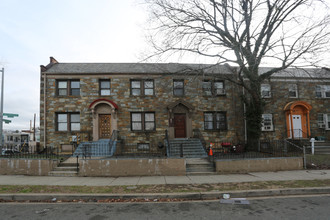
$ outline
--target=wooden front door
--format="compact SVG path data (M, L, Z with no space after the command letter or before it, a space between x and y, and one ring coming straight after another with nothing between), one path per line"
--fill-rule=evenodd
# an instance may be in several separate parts
M175 138L186 138L186 115L184 114L175 114L174 117L174 128Z
M111 137L111 115L107 114L105 115L99 115L99 139L110 139Z

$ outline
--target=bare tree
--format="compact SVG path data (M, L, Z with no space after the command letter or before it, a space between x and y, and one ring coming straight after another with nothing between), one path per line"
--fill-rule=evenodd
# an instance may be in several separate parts
M289 67L314 65L320 62L323 54L329 47L329 23L330 19L328 6L324 0L145 0L150 8L151 13L152 31L149 39L155 51L152 55L160 57L171 56L175 53L184 54L190 53L196 55L210 58L214 64L220 64L227 63L234 66L237 77L227 79L243 87L246 93L243 99L246 105L246 116L249 139L259 139L264 105L260 90L261 83L272 76L275 72L281 71ZM258 72L260 65L269 65L276 66L263 73Z

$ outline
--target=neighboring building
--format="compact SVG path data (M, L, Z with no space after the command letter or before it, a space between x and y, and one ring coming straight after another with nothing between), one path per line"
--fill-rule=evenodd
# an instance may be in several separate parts
M5 131L4 134L4 148L11 149L12 149L23 152L28 151L29 145L29 134L25 132L13 131Z
M195 137L201 135L207 144L211 142L229 142L233 143L244 142L245 138L244 117L244 106L241 99L243 92L242 88L228 81L228 77L235 77L232 68L227 65L220 66L189 64L108 63L60 63L51 57L50 62L47 66L41 66L40 103L40 118L41 146L63 147L71 144L72 136L77 135L80 141L96 141L100 139L109 139L114 130L118 130L120 138L125 139L125 143L141 148L157 148L158 143L164 140L166 130L170 139ZM310 74L288 70L290 74L283 72L276 75L262 85L262 94L266 103L262 137L267 139L304 138L319 136L325 137L330 141L330 72L324 69L312 69ZM318 76L312 78L309 74Z
M29 152L37 152L41 150L40 147L40 128L36 128L34 129L31 125L29 130L23 130L21 131L27 134L28 134L29 138Z

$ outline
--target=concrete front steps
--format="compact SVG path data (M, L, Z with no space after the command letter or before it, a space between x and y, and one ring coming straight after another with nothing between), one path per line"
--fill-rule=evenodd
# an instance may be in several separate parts
M178 139L174 139L169 141L170 149L170 157L180 157L181 153L181 146L182 144L183 153L183 157L188 158L200 158L207 157L207 154L203 147L203 146L200 140L198 139L191 139L182 138Z
M75 162L74 161L75 158L71 159L70 157L69 159L65 161L60 163L54 170L49 172L48 175L51 176L62 176L71 177L78 176L78 174L77 163Z
M215 169L214 163L209 161L208 158L187 158L186 161L186 174L189 175L212 175L216 174Z
M315 145L314 152L316 154L330 154L330 142L315 142L315 143L314 147Z

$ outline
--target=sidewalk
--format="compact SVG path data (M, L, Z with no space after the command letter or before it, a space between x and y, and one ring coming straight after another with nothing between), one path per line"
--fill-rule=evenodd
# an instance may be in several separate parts
M330 170L298 170L294 171L263 172L256 172L245 174L235 174L213 175L205 175L201 176L197 175L183 176L147 176L125 177L65 177L43 176L4 175L0 175L0 185L48 185L71 186L119 186L123 185L127 186L148 185L184 184L208 184L227 183L231 182L235 183L244 182L269 181L278 181L301 180L330 179Z
M149 185L190 184L200 184L235 183L246 182L269 181L309 180L323 180L330 179L330 170L298 170L294 171L266 172L257 172L245 174L210 175L196 176L192 175L188 176L157 176L143 177L139 176L135 177L65 177L43 176L5 175L0 175L0 185L33 185L66 186L130 186ZM98 194L91 193L87 194L73 193L18 193L0 194L0 202L24 202L28 201L43 202L60 202L64 201L71 202L131 202L132 200L141 202L162 201L206 200L211 200L223 198L224 194L230 194L230 198L242 198L284 196L305 195L326 195L330 194L330 187L315 187L311 188L293 188L271 189L247 190L221 191L199 192L169 193L161 193L105 194Z

